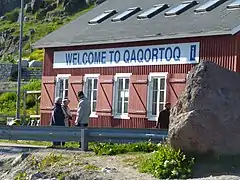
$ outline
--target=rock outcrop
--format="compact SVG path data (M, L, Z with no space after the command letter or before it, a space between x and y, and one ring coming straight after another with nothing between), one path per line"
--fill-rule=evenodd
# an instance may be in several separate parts
M205 61L199 64L192 69L188 77L187 83L184 91L180 97L177 103L173 108L170 116L169 139L170 144L176 149L180 148L184 151L199 153L235 154L240 153L240 144L238 143L240 138L240 82L240 74L223 68L211 62Z
M42 34L45 30L39 29L45 26L41 26L38 24L47 24L51 22L57 23L55 27L54 25L51 31L48 27L47 33L54 31L58 26L63 25L71 20L71 17L76 13L94 4L96 0L24 0L24 22L33 23L35 28L42 32L40 33L38 32L34 39L31 32L24 33L23 42L24 47L28 43L30 44L26 46L28 46L34 43L35 39L40 39L47 34ZM18 54L19 38L19 34L14 32L20 28L16 24L19 23L20 19L19 9L20 5L20 0L0 0L0 22L5 24L7 28L11 22L12 24L13 22L12 29L6 28L0 30L0 58L1 60L3 55L8 56ZM24 49L26 54L31 53L31 49Z

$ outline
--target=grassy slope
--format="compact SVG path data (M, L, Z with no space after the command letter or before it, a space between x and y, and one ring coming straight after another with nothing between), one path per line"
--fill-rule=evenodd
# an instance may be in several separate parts
M93 6L90 7L74 14L63 20L61 20L57 18L52 22L43 23L40 20L36 22L31 21L27 22L24 23L24 35L27 35L29 33L29 29L34 29L35 33L32 37L32 43L42 38L51 32L52 32L64 25L75 19L93 8ZM4 93L0 94L0 115L5 115L14 116L16 109L16 93L14 92L7 92L9 93ZM8 20L4 20L6 21L0 21L0 32L11 29L15 29L13 36L19 36L19 23L15 22L12 22ZM41 50L35 50L33 53L29 54L28 51L30 47L30 43L29 42L24 45L24 50L23 52L25 57L30 57L30 59L34 59L43 60L43 51ZM31 114L35 114L35 105L34 99L29 96L27 99L27 114L29 115ZM41 88L41 81L34 81L29 84L24 86L23 85L23 89L28 90L40 90ZM37 15L35 14L36 15L25 14L25 16L32 17ZM52 11L52 12L61 10L61 7L60 7L56 9ZM9 14L13 14L14 12L19 10L14 10L11 12L9 12ZM23 108L21 108L21 114L23 114ZM21 102L21 107L23 107L23 102Z
M52 22L46 22L44 23L40 20L33 22L34 21L25 22L24 25L24 35L28 35L30 29L34 29L35 31L34 35L32 37L32 43L33 43L42 38L48 34L56 30L62 26L66 24L80 16L93 8L93 6L90 7L74 14L63 20L60 20L62 19L56 17ZM19 36L19 23L15 22L12 22L8 20L4 20L6 21L0 21L0 32L2 32L9 29L15 29L13 36ZM43 51L35 50L37 52L32 53L32 59L36 58L36 57L40 60L44 59L43 58ZM30 42L29 41L24 45L24 49L23 53L25 57L29 57L30 53L29 55ZM36 17L36 13L35 15L31 14L26 14L24 15L28 17L34 18ZM54 13L56 11L60 11L62 7L58 7L58 8L50 12L50 13ZM15 11L17 10L12 10Z

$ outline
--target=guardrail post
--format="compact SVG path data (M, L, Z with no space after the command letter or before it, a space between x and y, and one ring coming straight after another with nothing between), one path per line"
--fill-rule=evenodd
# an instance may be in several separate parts
M82 128L81 131L81 151L88 151L88 129L84 128Z

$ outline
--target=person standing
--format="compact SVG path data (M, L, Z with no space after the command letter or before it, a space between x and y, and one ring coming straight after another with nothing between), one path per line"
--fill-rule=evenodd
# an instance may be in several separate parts
M75 126L82 127L88 127L89 121L89 117L91 113L91 109L90 104L88 100L85 96L83 92L84 91L80 91L79 93L78 91L78 97L79 101L77 111L77 116L75 122Z
M70 120L72 120L72 115L69 107L68 106L70 102L70 100L68 99L64 99L62 105L63 112L65 116L64 123L65 121L65 127L70 127L71 123L70 125Z
M65 119L65 115L64 114L61 106L62 100L63 99L59 97L58 96L55 100L54 108L53 109L51 118L50 122L50 126L65 126L64 119ZM61 144L61 142L53 142L53 146L57 146Z
M168 129L169 127L169 120L171 105L168 101L165 105L165 109L160 112L159 115L158 120L156 125L156 129L157 127L158 129L160 124L160 129Z

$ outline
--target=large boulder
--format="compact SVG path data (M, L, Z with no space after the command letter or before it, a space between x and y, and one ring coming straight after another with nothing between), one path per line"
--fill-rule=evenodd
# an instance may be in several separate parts
M171 111L169 130L169 141L172 146L177 149L181 149L186 152L203 153L230 154L236 154L240 153L240 144L238 143L240 138L240 82L240 74L221 67L211 62L205 61L200 63L193 68L188 76L188 78L185 89L178 101Z

